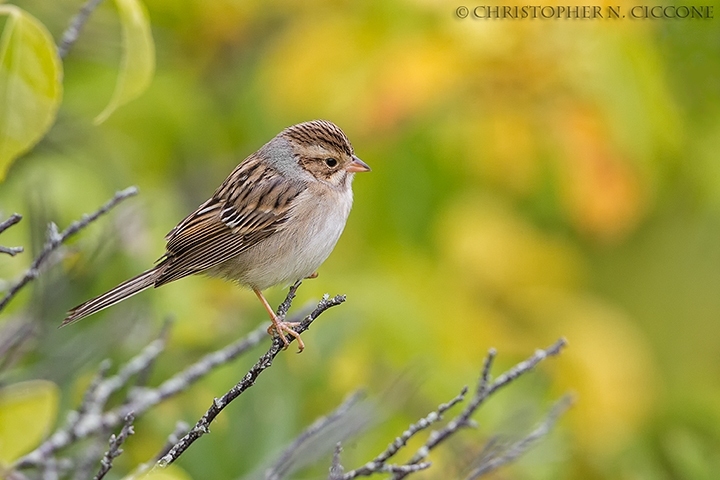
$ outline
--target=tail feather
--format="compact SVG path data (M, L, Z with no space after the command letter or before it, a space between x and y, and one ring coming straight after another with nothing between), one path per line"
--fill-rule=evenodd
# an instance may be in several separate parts
M161 272L160 268L154 268L143 273L124 282L107 292L81 304L69 311L67 316L60 326L61 327L65 326L113 305L142 291L154 285Z

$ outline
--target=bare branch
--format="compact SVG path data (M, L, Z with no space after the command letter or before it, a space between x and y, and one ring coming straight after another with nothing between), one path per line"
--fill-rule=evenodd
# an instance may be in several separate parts
M42 480L59 480L60 476L59 468L57 459L53 458L49 458L45 463L42 470Z
M399 474L404 476L423 470L430 468L433 464L430 462L422 462L417 464L395 465L387 465L380 470L381 473L392 473Z
M153 458L137 467L133 472L133 473L126 477L125 480L133 480L139 478L153 467L157 461L170 451L173 446L189 431L190 427L185 421L178 421L174 430L169 436L163 448Z
M70 412L67 424L52 435L40 446L17 461L15 468L25 468L39 465L54 452L88 436L99 434L106 429L116 428L129 413L133 412L138 417L150 408L167 399L187 389L196 381L218 366L229 362L256 345L267 336L266 329L268 325L263 325L245 337L221 350L209 354L164 382L156 388L136 388L130 392L128 401L116 408L107 412L103 412L104 404L111 394L124 386L134 372L141 372L154 360L164 347L165 341L162 336L148 345L142 352L127 363L115 377L105 378L110 362L104 362L97 377L86 391L84 400L78 411Z
M298 436L280 455L273 465L265 471L265 480L279 480L285 477L293 466L291 460L306 442L328 428L328 427L342 419L348 412L365 394L361 391L356 391L350 395L335 409L330 413L317 419Z
M129 402L105 415L105 421L111 421L115 418L121 418L129 412L134 411L139 415L161 402L189 388L193 383L207 374L215 368L228 363L257 345L267 337L267 324L263 324L251 333L230 345L220 350L206 355L196 362L162 383L156 388L136 388L130 393Z
M131 359L113 377L106 377L111 364L110 360L106 360L102 362L96 375L86 390L80 405L76 411L69 412L65 426L54 433L37 448L17 461L14 467L18 469L41 465L57 451L75 442L108 429L114 428L124 421L130 411L126 412L122 417L110 417L104 412L105 406L110 396L125 385L134 374L142 370L146 365L154 360L163 350L165 346L165 339L161 337L150 343L137 355Z
M0 223L0 234L10 227L18 223L22 218L22 216L16 213L15 213L6 220ZM24 251L24 247L10 247L0 246L0 253L7 254L11 256L14 256Z
M403 468L405 469L393 470L396 466L391 465L387 465L387 461L406 445L409 440L418 433L428 428L434 423L442 419L444 413L455 405L463 401L468 390L467 387L463 387L460 393L450 401L441 405L425 417L412 424L381 453L371 461L359 468L346 473L340 478L347 480L362 476L369 476L375 473L387 472L394 473L411 473L418 470ZM428 468L423 466L421 469Z
M271 366L274 359L285 346L279 337L275 337L269 350L263 355L259 359L246 375L232 388L219 399L214 399L212 404L192 429L164 456L158 461L157 466L164 467L172 463L193 443L204 434L209 433L209 426L213 421L227 405L249 388L253 386L261 373ZM311 313L304 318L294 329L299 335L308 329L314 320L326 310L345 301L345 295L338 295L332 298L326 294ZM288 298L292 295L299 285L299 283L289 290ZM288 340L292 342L293 338Z
M105 405L111 395L125 386L133 376L141 372L159 356L163 351L166 345L166 338L160 337L149 344L138 354L121 367L117 374L100 382L93 392L92 398L86 411L99 414L102 413ZM80 428L78 433L82 435L83 429L94 430L93 424L96 422L88 422L90 425L84 425ZM133 412L129 411L122 416L123 419Z
M58 49L58 55L61 59L65 58L74 44L77 40L82 29L92 13L103 0L88 0L77 14L73 18L70 24L63 34Z
M474 469L467 478L467 480L474 480L503 466L515 460L525 453L536 442L548 434L558 419L572 404L574 399L569 395L565 395L555 403L543 421L531 432L525 437L511 445L499 454L492 454L487 457L482 459L480 466Z
M97 469L97 460L103 456L105 449L105 442L98 437L93 439L80 453L76 461L71 478L74 480L87 480L93 477L94 473Z
M95 475L94 480L102 480L110 469L111 469L113 460L123 453L121 446L130 435L134 434L133 423L134 419L134 415L131 413L126 416L123 427L118 435L112 434L109 440L109 448L106 452L101 461L101 466L97 474Z
M427 441L407 463L409 465L417 464L424 460L429 455L430 451L456 433L461 429L472 425L470 418L484 402L490 396L499 389L509 384L517 378L533 369L536 365L549 356L557 355L568 342L562 338L546 349L539 349L528 359L519 363L509 370L498 377L494 382L490 383L490 370L496 353L495 349L490 349L484 363L481 375L475 395L465 409L440 430L432 432ZM400 472L393 476L393 480L398 480L406 477L407 473Z
M21 247L10 247L0 246L0 253L9 254L7 255L14 256L23 252L25 248Z
M332 460L331 466L329 472L328 480L342 480L344 471L340 461L340 455L342 452L342 447L340 442L338 442L334 450Z
M10 227L18 223L22 218L21 214L14 213L6 220L2 222L0 222L0 234L2 233Z
M195 382L219 366L227 363L254 347L267 337L266 324L259 327L245 337L218 351L209 354L162 383L156 388L138 387L131 389L125 402L112 410L105 411L105 406L111 394L126 386L133 376L142 374L164 349L165 335L152 342L139 354L122 366L115 376L106 377L110 364L103 361L99 373L86 391L83 401L78 410L69 413L65 426L55 432L40 446L17 461L12 467L16 469L42 466L55 452L80 440L114 428L121 424L129 413L133 413L138 417L157 404L187 389ZM208 425L225 405L250 386L261 371L270 366L272 360L283 347L283 342L275 337L269 350L246 376L244 380L223 397L225 404L209 420ZM300 332L307 330L311 323L324 311L345 301L345 296L324 297L314 310L295 329ZM187 440L191 432L173 443L164 453L163 458L178 450L178 445ZM289 295L298 290L296 285ZM194 438L183 449L187 448Z
M45 263L53 252L68 239L127 198L136 195L138 191L136 187L130 187L126 189L118 192L114 196L114 197L93 213L89 215L84 215L81 219L70 224L62 233L58 233L57 228L53 223L49 224L47 238L43 249L40 253L33 261L30 267L16 283L11 286L4 297L0 301L0 311L2 311L13 297L18 294L20 290L33 280L39 275L41 266Z
M284 318L287 314L296 295L298 289L303 282L299 280L294 284L290 287L285 299L283 301L278 307L276 313L279 318Z

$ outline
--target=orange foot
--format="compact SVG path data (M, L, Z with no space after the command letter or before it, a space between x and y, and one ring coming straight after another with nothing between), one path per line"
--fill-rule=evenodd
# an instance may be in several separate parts
M272 337L275 334L281 338L284 344L284 349L287 349L289 345L289 341L285 335L286 333L297 340L299 349L298 353L302 352L305 347L304 343L300 337L300 334L294 331L292 327L298 326L299 322L286 322L280 319L269 304L259 289L253 287L253 290L265 308L273 324L267 330Z
M301 338L300 334L296 332L293 328L299 325L299 322L290 322L280 321L276 316L273 320L273 324L267 330L269 334L273 336L276 334L280 337L284 344L284 349L288 349L289 342L285 334L286 333L296 339L298 343L298 353L302 352L305 347L304 343Z
M314 272L309 275L310 276L304 277L307 279L314 279L318 277L318 272Z

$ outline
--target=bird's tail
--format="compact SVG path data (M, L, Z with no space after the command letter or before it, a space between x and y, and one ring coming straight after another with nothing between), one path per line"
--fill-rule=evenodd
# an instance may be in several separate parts
M160 275L162 271L158 266L126 281L107 292L81 304L69 311L67 316L60 326L61 327L65 326L113 305L142 291L152 286Z

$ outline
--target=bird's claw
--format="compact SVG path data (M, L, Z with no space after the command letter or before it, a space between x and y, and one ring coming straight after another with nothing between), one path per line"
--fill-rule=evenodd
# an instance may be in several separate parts
M298 344L298 353L300 353L304 350L305 346L299 333L295 331L293 327L300 325L300 322L287 322L278 320L275 324L275 321L267 330L269 334L273 336L278 335L284 344L283 350L287 349L290 343L285 335L288 334L297 340Z

